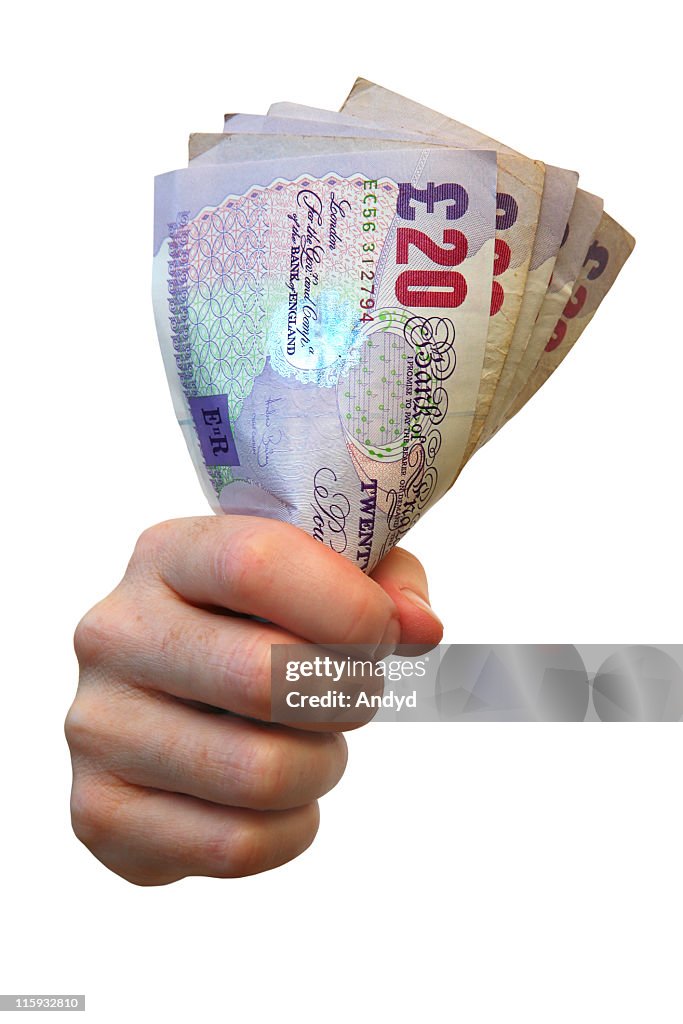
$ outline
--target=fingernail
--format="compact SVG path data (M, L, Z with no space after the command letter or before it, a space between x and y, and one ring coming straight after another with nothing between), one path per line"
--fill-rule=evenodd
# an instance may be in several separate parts
M401 588L401 592L409 601L428 615L443 628L443 624L428 602L418 594L409 588Z
M374 651L372 656L374 660L381 660L394 652L399 643L401 634L401 628L400 621L396 618L391 617L386 627L381 641Z

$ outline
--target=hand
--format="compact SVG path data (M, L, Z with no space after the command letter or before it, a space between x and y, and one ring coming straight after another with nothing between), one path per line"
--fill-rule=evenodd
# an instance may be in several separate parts
M270 644L304 640L321 644L355 643L394 648L399 641L429 649L441 640L442 626L428 607L425 575L418 561L406 552L395 548L368 579L356 566L297 529L273 520L226 516L170 521L148 529L139 540L122 582L111 594L86 614L76 629L75 646L80 666L79 688L64 725L73 760L72 821L77 837L109 868L137 885L165 884L188 875L238 877L276 867L301 854L315 838L319 820L317 799L338 783L346 765L347 747L341 733L297 730L269 722ZM265 623L247 619L247 614L269 620ZM210 713L221 708L233 714Z

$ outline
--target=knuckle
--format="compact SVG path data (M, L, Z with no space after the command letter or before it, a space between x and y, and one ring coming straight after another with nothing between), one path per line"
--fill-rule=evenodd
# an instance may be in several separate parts
M266 826L253 824L242 825L231 837L223 864L223 870L227 863L229 874L239 877L255 874L263 870L267 867L269 859L269 841Z
M169 543L169 539L174 528L174 520L168 520L148 527L142 532L136 541L129 565L139 569L147 569L158 566L163 558L163 554Z
M287 796L292 786L291 772L282 746L271 738L262 738L252 742L249 752L245 755L244 776L244 783L249 806L259 810L278 809L287 803Z
M103 777L81 774L74 778L71 799L71 821L75 836L103 865L126 881L139 886L154 886L165 885L182 878L185 874L174 861L161 862L155 857L150 858L130 856L129 852L131 832L125 825L125 793L120 794Z
M103 602L88 611L81 619L77 625L74 633L73 644L78 661L82 665L96 660L109 641L111 633L111 623Z
M102 794L103 786L99 784L95 778L90 776L80 775L74 778L71 797L71 819L73 831L78 839L89 849L94 852L102 843L111 827L111 822L109 816L106 812Z
M278 549L274 531L270 527L260 524L256 526L246 525L230 534L223 543L219 545L216 553L214 571L219 585L229 591L241 606L248 606L254 599L272 580L277 560L276 556Z
M77 624L74 634L73 644L79 665L83 668L102 665L107 663L118 664L130 654L149 644L149 608L145 603L129 596L125 587L116 589L107 597L90 609Z
M279 846L277 850L277 863L281 864L298 857L308 849L314 841L318 833L320 822L320 813L318 801L314 800L307 804L289 813L296 816L296 820L292 822L290 836L286 846Z
M64 732L74 765L87 767L91 770L106 767L113 768L136 750L142 750L147 738L136 725L136 711L141 701L148 701L148 694L131 684L125 684L117 679L108 679L103 683L98 672L92 680L86 676L79 687L64 722Z
M72 755L85 752L90 748L93 734L93 718L81 694L77 694L67 714L64 725L65 736Z
M117 588L85 614L76 626L73 642L76 655L81 666L86 666L115 658L120 651L129 647L136 639L144 626L144 618L141 609L135 606L134 602L126 599L121 589Z
M346 742L341 734L331 733L311 734L307 741L308 751L299 764L299 791L309 799L321 797L335 787L343 776L347 764L348 750Z

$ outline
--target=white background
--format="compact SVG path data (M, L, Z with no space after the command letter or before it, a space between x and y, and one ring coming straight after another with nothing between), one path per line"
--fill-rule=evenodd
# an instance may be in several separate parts
M552 163L581 170L581 186L606 197L606 208L638 238L635 253L586 334L541 394L473 460L448 496L407 539L428 568L434 605L452 642L681 643L680 452L681 331L679 41L661 3L382 4L146 3L105 5L64 3L13 4L3 29L2 297L4 440L2 786L0 992L86 992L92 1021L299 1021L628 1022L681 1020L681 730L674 727L375 725L351 737L348 775L323 804L319 839L299 861L268 875L232 882L193 878L163 889L137 889L107 871L72 837L68 817L70 767L61 725L77 681L70 635L79 616L117 583L137 534L152 521L208 511L174 418L157 346L150 297L153 174L184 164L190 130L220 131L224 110L264 112L271 101L288 99L337 109L360 73Z

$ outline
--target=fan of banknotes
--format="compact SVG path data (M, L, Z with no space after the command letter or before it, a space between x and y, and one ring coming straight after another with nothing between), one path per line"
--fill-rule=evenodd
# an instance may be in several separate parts
M272 105L267 115L228 114L221 134L192 134L189 167L158 176L155 195L154 302L157 329L178 418L209 501L216 512L264 515L291 522L368 572L452 485L466 462L546 381L579 338L634 247L634 239L603 210L603 200L577 188L578 175L526 157L467 126L360 78L339 113L285 102Z

